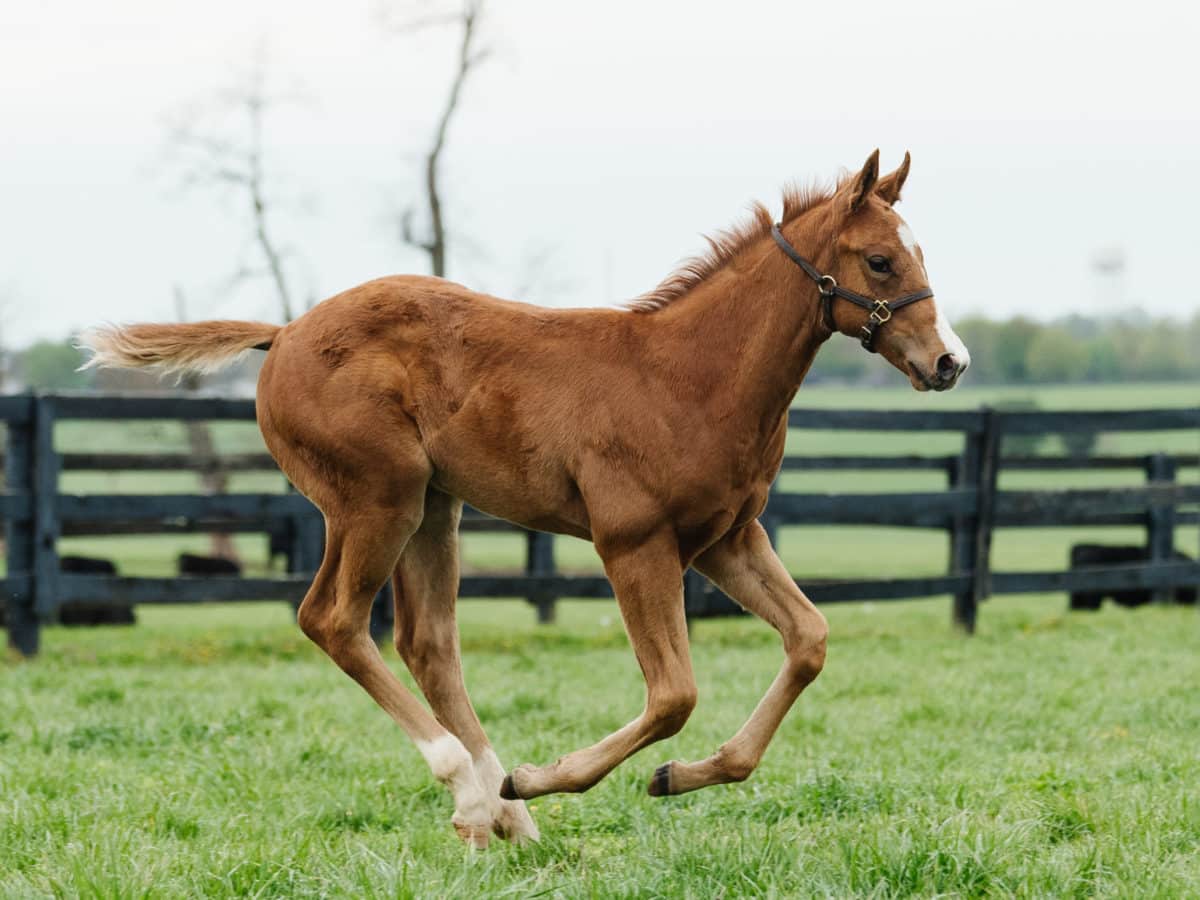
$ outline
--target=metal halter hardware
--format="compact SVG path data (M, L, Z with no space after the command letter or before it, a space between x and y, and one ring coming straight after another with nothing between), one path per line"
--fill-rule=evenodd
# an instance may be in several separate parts
M868 322L862 326L860 342L865 349L874 353L873 342L876 329L891 319L895 311L907 305L933 296L932 289L926 288L889 301L867 297L839 286L833 276L820 273L814 266L801 256L782 234L778 224L772 226L771 233L774 240L785 254L816 282L821 297L825 325L833 332L838 331L833 315L832 302L835 297L839 297L869 311Z

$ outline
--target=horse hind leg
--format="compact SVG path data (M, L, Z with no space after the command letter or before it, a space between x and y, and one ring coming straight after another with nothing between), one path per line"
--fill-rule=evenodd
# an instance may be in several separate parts
M466 746L490 807L494 832L516 843L538 839L539 833L523 801L503 800L499 793L505 773L469 700L463 677L455 612L458 580L458 531L462 502L430 487L426 494L424 518L402 553L394 575L395 645L425 696L436 718Z
M302 629L399 724L416 744L437 779L447 786L454 796L455 806L452 822L460 838L474 849L486 848L492 828L492 810L469 753L460 740L435 719L387 667L369 633L370 609L375 595L392 570L407 541L421 524L424 484L419 486L406 507L388 509L355 507L326 512L326 550L322 565L300 608L297 618Z

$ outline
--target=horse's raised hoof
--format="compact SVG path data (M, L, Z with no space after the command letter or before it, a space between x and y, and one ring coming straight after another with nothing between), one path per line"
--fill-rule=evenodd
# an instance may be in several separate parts
M518 800L523 799L517 792L514 785L513 775L511 773L505 776L500 788L500 796L506 800Z
M669 762L658 767L655 772L648 786L648 793L652 796L667 796L671 794L670 785L670 775L672 763Z
M522 764L512 769L504 779L500 788L500 796L507 800L529 800L550 792L542 787L542 773L538 766L530 764Z

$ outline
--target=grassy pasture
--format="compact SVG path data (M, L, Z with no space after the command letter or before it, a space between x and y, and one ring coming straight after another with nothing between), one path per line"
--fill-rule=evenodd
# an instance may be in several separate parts
M979 634L969 641L950 631L947 600L832 606L829 665L784 724L761 768L748 783L661 801L644 794L652 769L666 759L702 757L737 730L780 664L778 641L768 628L748 620L697 623L692 639L701 705L681 735L641 753L587 795L541 798L533 805L545 839L539 846L464 854L449 828L450 802L398 729L299 634L284 604L141 609L136 629L46 630L37 662L0 661L0 896L182 897L785 896L1200 896L1200 706L1194 695L1200 675L1200 617L1192 610L1150 608L1068 616L1062 596L996 597L981 609ZM642 696L640 675L611 602L563 602L557 626L537 627L528 605L507 601L464 601L461 612L466 674L478 710L505 763L547 762L606 733L636 715ZM947 550L944 535L900 529L795 528L782 533L782 553L797 574L913 575L944 571ZM903 390L804 390L801 405L960 408L1035 395L1042 409L1191 405L1200 400L1196 386L964 390L934 397ZM1139 529L1037 529L999 532L994 555L998 567L1029 569L1062 565L1070 542L1087 539L1142 541ZM111 556L126 574L171 574L175 552L206 548L205 536L70 539L62 551ZM173 423L67 424L58 433L60 448L186 450L183 430ZM792 433L794 452L954 453L949 436ZM787 475L786 489L844 491L937 488L942 479L929 473ZM192 475L76 475L63 476L65 491L195 491ZM467 535L466 566L477 569L514 568L523 555L516 535ZM1142 483L1135 473L1012 473L1006 486L1089 486ZM1104 435L1102 452L1197 451L1196 434ZM217 426L217 445L228 453L260 448L254 426L225 423ZM559 563L575 571L597 567L590 545L559 538ZM281 490L278 475L235 476L235 490ZM238 541L251 568L266 567L264 540L245 536ZM1182 549L1197 550L1195 529L1179 534Z
M1004 598L989 602L978 637L963 639L947 629L945 603L932 601L832 607L830 664L783 725L759 771L748 782L661 801L644 794L652 769L666 759L704 756L735 730L773 677L781 656L773 633L749 620L698 623L692 643L702 702L682 734L640 754L586 795L549 797L533 802L544 842L531 848L494 847L473 857L461 850L449 827L450 800L429 778L419 755L371 701L300 636L282 605L143 611L136 629L48 630L38 662L0 665L0 897L411 897L1065 896L1182 897L1200 895L1200 709L1194 687L1200 680L1200 620L1194 610L1159 608L1067 616L1060 598ZM565 603L558 626L536 627L520 602L467 601L462 613L466 671L477 707L505 762L546 761L597 738L635 715L641 699L640 673L608 604Z

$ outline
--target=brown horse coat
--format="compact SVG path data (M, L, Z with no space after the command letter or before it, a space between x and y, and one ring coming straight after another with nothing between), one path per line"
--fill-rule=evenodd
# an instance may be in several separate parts
M538 834L521 800L555 791L584 791L636 750L681 728L697 698L683 613L681 575L690 564L781 632L786 657L779 675L743 729L705 761L662 765L650 783L651 794L672 794L745 778L755 768L785 712L824 665L826 622L784 569L757 522L784 452L787 410L821 343L831 335L821 319L816 285L771 241L769 215L759 206L751 223L713 241L710 255L691 262L628 309L551 310L497 299L436 278L405 276L377 279L333 297L286 326L223 322L102 329L91 336L96 363L204 369L251 348L269 348L258 386L258 419L268 447L292 482L322 510L327 522L326 556L299 613L300 626L404 727L456 799L455 826L469 845L484 846L491 831L517 840ZM463 687L454 614L457 579L457 528L462 502L532 528L592 539L605 565L648 687L641 716L602 741L543 767L521 766L505 777ZM876 154L835 192L787 194L781 228L788 241L822 271L853 291L886 299L927 286L923 255L894 209L909 164L879 180ZM921 389L951 387L967 363L966 351L929 300L902 309L880 329L877 350ZM389 671L366 632L371 599L389 575L396 586L396 645L430 703L431 716ZM853 336L868 313L838 302L836 327Z

